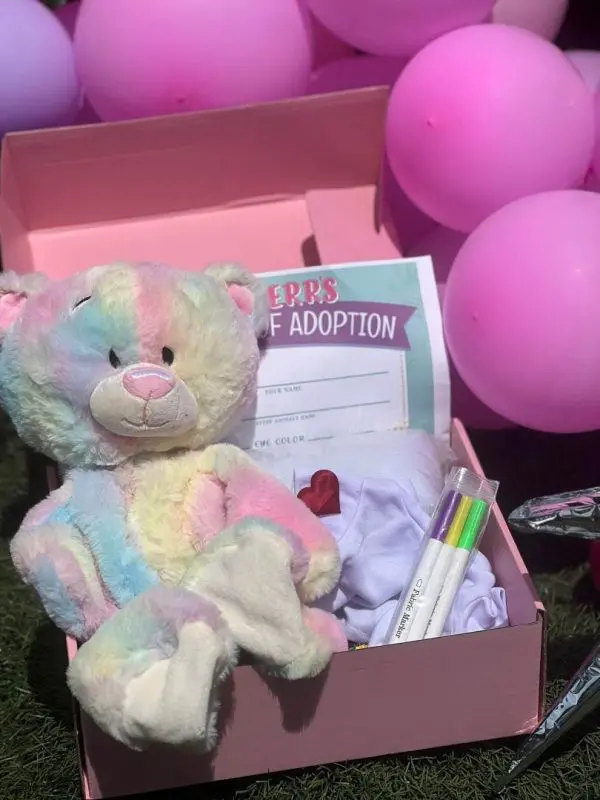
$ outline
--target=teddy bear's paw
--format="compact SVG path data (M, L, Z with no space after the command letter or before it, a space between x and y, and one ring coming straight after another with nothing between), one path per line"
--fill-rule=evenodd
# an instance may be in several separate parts
M195 747L202 752L208 752L215 747L218 737L217 727L219 704L217 687L230 672L235 662L235 647L231 639L202 622L187 624L181 631L177 650L171 657L157 661L144 672L131 680L125 689L120 731L122 742L138 749L150 743Z
M292 680L314 677L323 671L329 663L334 652L345 652L348 648L348 643L341 624L332 614L316 608L304 608L302 613L304 625L303 645L294 659L285 665L272 667L267 670L270 674Z
M302 601L307 604L312 603L330 593L338 582L341 571L341 560L337 546L334 542L331 547L320 549L311 553L306 574L297 586L298 593Z
M210 751L217 742L217 720L219 707L218 686L237 663L237 649L227 625L213 603L183 589L156 587L135 599L106 622L88 642L82 645L68 669L68 682L74 696L99 727L112 737L133 749L141 750L154 743L178 746L192 746L201 751Z

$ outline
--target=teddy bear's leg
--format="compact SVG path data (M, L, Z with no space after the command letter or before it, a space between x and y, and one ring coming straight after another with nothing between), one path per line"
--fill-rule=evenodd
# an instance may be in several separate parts
M347 642L340 625L333 615L304 606L297 592L297 585L305 578L309 563L309 557L301 541L292 533L271 521L259 518L247 518L230 527L212 542L204 553L197 558L186 574L183 584L217 604L237 644L267 666L271 672L291 679L311 677L325 669L333 652L347 650Z
M200 751L210 750L217 740L218 687L237 662L237 649L225 622L213 603L184 589L159 586L153 588L138 596L103 625L90 640L81 647L68 668L67 679L72 692L83 708L105 732L133 749L143 749L150 743L196 746Z
M80 641L85 641L115 612L115 606L107 596L99 579L93 558L75 529L68 525L47 523L38 525L24 524L11 542L11 555L16 568L24 582L33 586L40 598L47 614L65 633Z

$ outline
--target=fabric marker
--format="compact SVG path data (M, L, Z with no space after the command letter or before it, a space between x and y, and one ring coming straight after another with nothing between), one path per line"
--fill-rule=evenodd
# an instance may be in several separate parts
M472 551L476 544L482 527L485 523L489 508L488 503L481 499L476 499L473 503L456 549L442 589L425 633L425 639L441 636L447 619L452 608L455 598L463 583Z
M415 641L423 639L456 553L456 549L468 518L473 502L471 497L463 496L460 501L457 512L453 520L428 581L422 594L422 598L409 629L401 636L400 641Z
M426 547L420 560L408 589L395 614L386 639L389 644L403 642L402 636L409 628L417 608L417 601L429 579L438 556L442 548L442 544L452 524L461 500L461 496L456 490L450 490L447 494L433 524Z

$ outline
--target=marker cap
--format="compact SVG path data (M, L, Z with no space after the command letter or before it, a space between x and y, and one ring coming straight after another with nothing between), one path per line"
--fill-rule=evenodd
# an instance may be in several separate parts
M470 509L473 503L473 498L466 496L462 496L455 515L450 526L445 542L447 544L456 547L459 541L460 537L469 515Z
M457 547L469 551L475 547L479 535L487 519L489 509L489 505L484 499L475 499L472 503L466 520L463 527Z
M431 539L442 541L444 540L454 518L460 502L461 496L458 491L450 489L442 502L434 521L430 536Z

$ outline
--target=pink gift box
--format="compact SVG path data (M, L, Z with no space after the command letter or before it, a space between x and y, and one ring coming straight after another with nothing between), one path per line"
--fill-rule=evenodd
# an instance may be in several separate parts
M23 272L39 270L57 278L92 265L120 259L161 261L194 270L213 260L239 260L256 271L398 257L399 250L379 190L387 92L378 88L265 105L137 121L7 135L1 163L0 227L5 268ZM83 787L86 798L104 798L430 748L507 737L532 731L541 720L545 667L544 609L497 505L481 545L508 597L509 628L337 654L326 674L309 682L264 681L251 666L238 667L223 692L222 738L216 752L204 758L173 751L134 753L103 735L86 715L76 709ZM483 474L462 423L453 421L452 446L463 464ZM68 641L70 658L76 651L76 643Z

